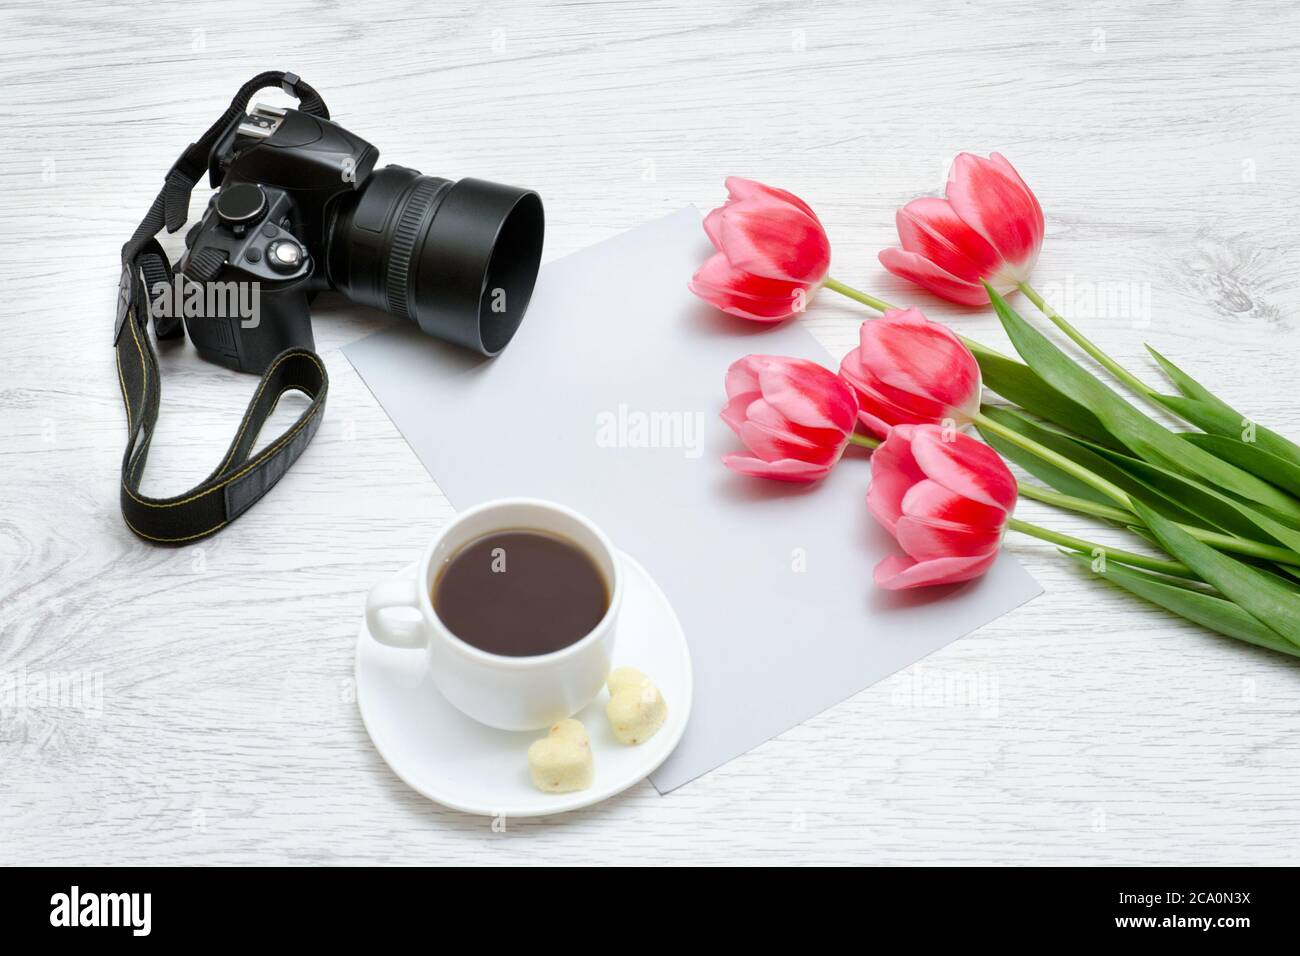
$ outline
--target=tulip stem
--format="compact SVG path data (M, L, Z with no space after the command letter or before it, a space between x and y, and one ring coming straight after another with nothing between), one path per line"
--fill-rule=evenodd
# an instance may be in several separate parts
M1198 541L1222 551L1244 555L1294 567L1300 567L1300 554L1287 548L1223 533L1192 525L1180 523L1179 527ZM1115 507L1022 482L1017 482L1019 496L1071 511L1097 517L1133 528L1140 524L1133 511ZM1011 430L999 431L1000 426L980 417L975 421L982 429L991 423L993 431L1037 455L1040 450L1051 456L1043 459L1107 494L1084 476L1091 476L1097 483L1108 485L1127 502L1132 502L1122 490L1071 461ZM873 437L853 432L848 438L851 443L870 449L878 447L882 441ZM1033 534L1029 527L1045 533L1035 535L1059 544L1066 536L1045 537L1051 533L1032 524L1018 530ZM1080 545L1075 549L1089 551L1099 546L1077 539L1069 538ZM1115 549L1102 549L1112 556L1129 554ZM1134 565L1141 567L1151 567L1150 563ZM1134 563L1114 557L1120 563Z
M1084 482L1117 501L1123 500L1125 508L1118 508L1018 481L1019 496L1057 507L1119 523L1131 528L1141 523L1131 509L1131 499L1123 490L1072 461L1010 429L979 414L974 421L979 427L993 432ZM1253 557L1293 567L1300 566L1300 555L1287 548L1181 523L1179 527L1197 540L1219 550ZM1046 537L1057 534L1031 525L1017 529L1059 544L1066 540L1066 536ZM853 432L848 438L851 443L870 449L878 447L882 440ZM1090 551L1099 546L1070 537L1076 550ZM1103 548L1119 563L1134 564L1117 556L1130 553ZM1148 563L1134 566L1163 570Z
M1149 557L1136 553L1110 547L1056 532L1012 517L1008 521L1008 528L1073 550L1122 564L1185 578L1196 578L1195 572L1179 562Z
M1017 288L1038 308L1041 313L1053 323L1069 338L1085 352L1138 395L1149 398L1155 395L1155 391L1123 367L1078 330L1047 303L1041 295L1026 282L1020 282Z
M897 306L840 282L828 276L823 282L824 286L883 314L886 310L901 308ZM982 354L996 358L1015 361L1002 353L959 334L958 337L977 358Z
M1068 510L1128 525L1133 523L1135 517L1131 512L1082 498L1065 494L1023 482L1018 482L1019 496Z
M1222 533L1191 525L1179 523L1179 527L1197 540L1220 550L1259 558L1281 564L1300 567L1300 555L1284 547ZM1065 509L1105 519L1132 527L1136 521L1135 516L1126 511L1081 498L1038 487L1021 481L1018 485L1020 496Z
M1286 548L1192 526L1180 524L1180 528L1201 542L1223 551L1250 556L1293 567L1300 566L1300 555Z
M1066 457L1044 446L1013 429L989 418L982 413L977 413L972 420L983 432L990 432L1074 477L1108 497L1128 511L1132 512L1131 499L1123 489Z
M860 303L864 304L876 311L883 313L887 311L898 307L862 291L847 285L827 276L824 280L824 286Z

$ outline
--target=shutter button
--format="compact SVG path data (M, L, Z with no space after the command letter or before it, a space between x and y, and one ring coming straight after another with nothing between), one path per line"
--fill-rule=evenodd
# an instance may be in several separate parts
M277 271L286 272L296 271L302 263L303 252L300 246L292 240L278 240L270 244L267 251L268 261Z

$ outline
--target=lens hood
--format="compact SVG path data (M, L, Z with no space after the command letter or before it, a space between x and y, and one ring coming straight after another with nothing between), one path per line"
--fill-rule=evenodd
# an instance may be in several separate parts
M492 356L501 351L514 335L528 307L540 262L544 231L544 214L540 198L535 192L468 177L453 184L432 216L411 277L415 320L425 332Z
M391 166L374 171L357 195L347 198L333 219L329 237L328 268L331 283L350 298L413 321L428 334L490 356L500 352L518 329L530 300L539 266L544 234L544 213L539 195L529 190L471 178L455 181L425 176L401 167Z

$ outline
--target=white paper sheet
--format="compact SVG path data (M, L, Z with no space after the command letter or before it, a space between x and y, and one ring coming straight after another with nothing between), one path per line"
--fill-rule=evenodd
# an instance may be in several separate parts
M473 356L402 326L384 330L344 348L345 353L455 507L460 509L491 498L524 494L561 501L587 514L655 576L676 608L690 643L695 671L694 711L682 744L651 779L661 792L672 790L1022 604L1042 591L1019 563L1004 555L982 579L962 586L892 594L874 588L871 568L895 547L866 511L869 457L854 447L826 481L803 487L733 475L718 462L722 453L742 447L718 416L725 399L723 379L728 364L749 352L803 356L836 368L838 363L797 323L770 329L725 317L690 295L685 283L710 251L695 209L686 209L544 266L527 318L510 346L493 361Z

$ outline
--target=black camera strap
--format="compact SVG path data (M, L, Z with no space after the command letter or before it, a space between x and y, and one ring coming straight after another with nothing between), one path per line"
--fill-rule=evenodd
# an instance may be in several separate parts
M159 412L161 385L157 355L149 336L149 294L160 282L170 286L175 272L156 236L164 228L172 234L186 223L192 189L207 170L210 150L235 117L245 113L252 96L261 89L278 86L299 100L299 110L329 119L328 108L315 90L292 73L268 70L243 85L224 114L176 160L144 220L122 250L122 270L114 340L120 384L126 408L129 439L122 463L120 499L124 520L133 532L148 541L177 544L205 538L230 523L262 497L286 472L310 442L319 426L329 382L320 356L305 348L290 348L276 356L263 375L230 446L215 470L197 486L176 496L160 499L142 495L138 489ZM273 413L282 394L295 389L312 400L293 425L253 456L252 452L264 423ZM161 340L184 336L181 317L153 316L154 334Z

